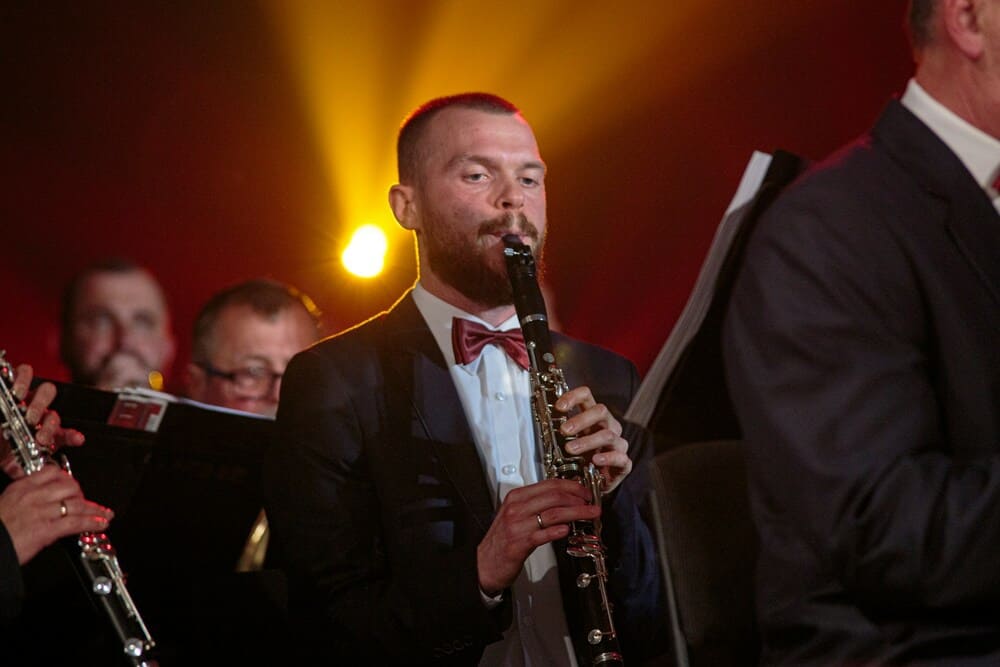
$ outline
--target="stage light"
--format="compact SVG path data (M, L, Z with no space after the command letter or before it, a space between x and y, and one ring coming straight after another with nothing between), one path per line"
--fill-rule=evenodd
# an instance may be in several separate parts
M360 277L369 278L376 276L383 270L388 245L386 236L381 228L370 224L359 227L354 233L348 245L341 255L341 260L349 272Z
M761 3L764 8L750 12L732 12L726 25L718 25L719 12L703 0L674 0L662 3L631 1L612 6L607 3L543 0L504 3L503 25L516 28L498 30L495 5L454 0L371 0L367 2L296 2L265 0L265 5L301 92L302 106L315 134L320 170L329 187L332 220L366 220L387 232L391 258L413 244L413 235L398 229L386 203L386 192L396 180L395 132L407 113L433 97L467 91L488 91L509 98L523 108L548 159L572 159L576 145L606 128L640 119L642 107L673 96L683 97L687 86L773 38L779 24L789 25L812 14L811 3ZM339 238L342 229L331 230Z

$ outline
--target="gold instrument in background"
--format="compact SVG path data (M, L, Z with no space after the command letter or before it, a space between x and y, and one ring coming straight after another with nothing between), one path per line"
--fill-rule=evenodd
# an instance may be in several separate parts
M269 540L269 526L265 511L261 510L255 520L235 568L235 572L243 572L260 571L263 567Z
M73 547L79 556L71 559L82 572L83 578L100 607L104 610L122 644L123 655L133 667L157 667L158 663L151 656L155 643L125 585L125 578L118 561L115 549L105 533L87 532L78 536ZM0 351L0 414L3 418L2 431L18 463L27 476L39 472L45 465L60 465L54 461L51 450L38 444L34 439L33 430L24 417L25 405L13 394L14 370L6 360L4 351ZM68 463L64 458L60 466L69 473Z
M591 491L591 503L600 503L605 481L599 470L585 457L567 455L565 447L573 438L562 434L559 428L567 417L556 414L553 405L568 389L562 370L556 363L552 348L545 304L538 285L535 264L530 248L515 235L507 235L503 239L505 246L504 252L518 317L523 332L530 363L531 408L542 453L543 468L546 478L557 478L577 481ZM571 521L569 536L558 543L570 558L585 632L585 637L574 637L574 643L583 649L577 652L590 656L590 664L607 666L624 664L612 615L612 607L607 590L608 573L601 533L600 521Z

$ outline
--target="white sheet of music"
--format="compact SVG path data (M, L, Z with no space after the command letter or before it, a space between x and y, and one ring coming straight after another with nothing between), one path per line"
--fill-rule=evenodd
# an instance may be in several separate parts
M738 187L719 225L689 298L673 329L643 380L625 416L628 421L647 426L666 383L684 350L703 322L715 292L719 271L736 234L743 224L750 203L760 187L771 162L771 154L755 151L748 162Z

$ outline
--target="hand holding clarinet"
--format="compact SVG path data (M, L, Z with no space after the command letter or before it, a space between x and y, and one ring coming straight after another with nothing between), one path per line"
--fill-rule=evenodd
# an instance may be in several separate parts
M77 556L73 560L94 600L105 613L121 643L123 657L133 667L154 667L158 664L153 655L155 643L126 586L124 574L118 562L116 551L104 531L112 515L111 511L84 499L79 487L69 474L68 464L64 459L59 466L52 454L60 444L82 444L82 434L61 428L58 415L45 412L55 394L55 387L43 384L27 407L22 402L31 380L31 369L22 365L16 372L0 352L0 414L2 418L3 450L0 454L0 465L17 479L0 495L0 518L6 526L20 563L24 563L44 547L63 536L67 539L62 543Z
M573 641L594 665L610 666L624 664L613 619L613 611L607 588L608 576L605 548L601 538L601 497L615 488L631 471L627 442L621 437L622 427L605 406L597 403L588 387L569 389L553 352L544 301L537 282L535 262L529 247L516 235L504 236L505 256L516 309L528 354L531 409L546 479L540 483L513 490L507 495L477 552L481 591L491 595L514 582L528 556L539 545L557 540L557 548L569 556L583 627Z
M112 510L85 499L78 484L72 477L57 466L47 466L35 474L28 476L18 461L6 437L0 441L0 469L13 480L0 495L0 519L14 547L19 565L26 563L43 548L63 537L90 531L104 531L113 517ZM35 438L38 445L53 451L62 446L78 446L83 444L84 438L78 431L61 428L59 415L47 409L57 393L52 383L42 383L31 395L23 416L27 424L36 425ZM14 371L11 392L18 399L23 400L28 396L33 373L29 365L21 365Z

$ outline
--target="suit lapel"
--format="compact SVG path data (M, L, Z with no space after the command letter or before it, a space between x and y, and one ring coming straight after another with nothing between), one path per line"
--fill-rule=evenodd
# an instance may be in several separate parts
M1000 220L994 206L976 200L953 200L948 222L948 227L960 250L986 285L998 306L1000 306ZM986 195L980 190L983 200Z
M892 102L875 127L874 135L897 161L904 163L928 192L945 202L948 208L944 223L960 252L983 282L996 303L1000 307L1000 216L990 200L955 154L925 125L898 102Z
M410 441L416 446L427 446L429 456L435 457L482 531L486 531L492 520L493 508L487 482L458 393L437 343L408 293L388 314L385 321L387 380L399 391L398 395L409 397L410 417L409 431Z

